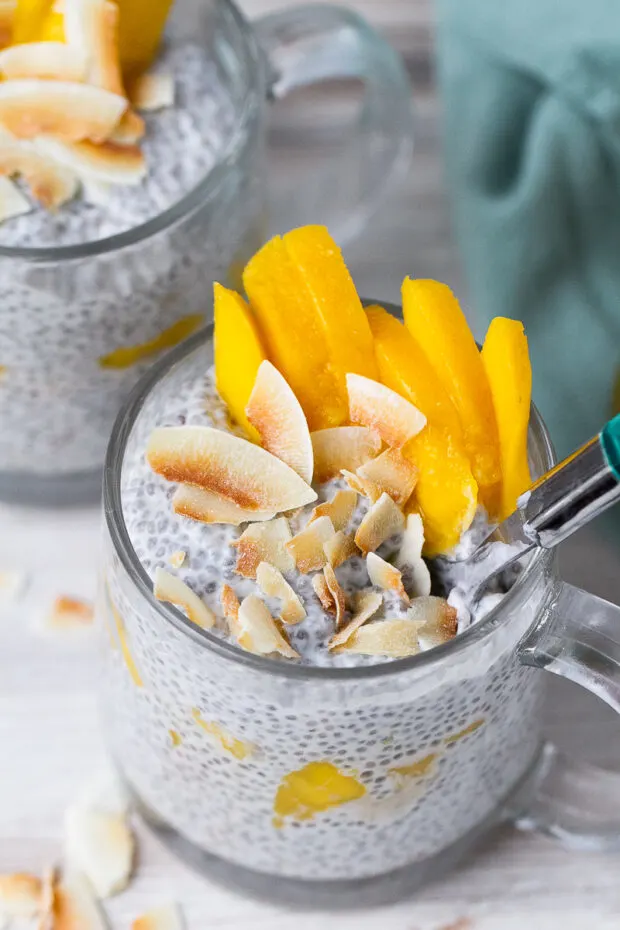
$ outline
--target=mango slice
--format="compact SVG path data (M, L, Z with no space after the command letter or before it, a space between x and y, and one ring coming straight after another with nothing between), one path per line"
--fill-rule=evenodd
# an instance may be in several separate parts
M432 365L459 414L463 431L466 451L470 459L473 473L479 485L481 500L491 515L495 516L499 500L499 486L501 477L499 439L493 401L481 357L465 317L455 297L446 285L430 280L413 280L406 277L402 287L403 312L406 326Z
M164 350L169 349L179 344L200 328L204 323L204 317L198 314L183 317L151 340L134 346L119 347L99 359L99 364L102 368L111 369L125 369Z
M266 356L257 324L247 304L239 294L217 283L214 286L214 343L216 386L221 397L226 404L233 420L243 426L249 438L259 444L260 438L258 433L248 420L245 412L256 378L258 368Z
M62 5L57 2L53 2L39 27L36 32L36 41L46 41L65 42L66 38L64 24L64 15Z
M52 7L52 0L17 0L14 14L13 25L12 44L16 44L34 41L42 40L41 32L44 22Z
M470 467L469 460L462 449L445 429L429 424L401 451L416 464L418 470L418 479L413 495L406 507L406 513L419 512L424 524L425 541L423 553L428 558L446 553L458 543L462 534L471 524L477 509L478 487Z
M243 274L244 285L264 338L268 356L285 377L301 404L311 431L340 425L348 419L348 402L345 375L353 372L376 380L378 374L372 347L372 334L358 295L339 249L324 226L306 226L271 240L250 260Z
M499 516L501 520L514 511L519 496L530 487L532 481L529 469L527 448L528 428L530 414L532 377L527 340L522 323L510 319L498 317L492 320L487 333L482 351L482 358L492 396L498 428L502 478L500 495Z
M283 778L277 791L274 803L274 812L276 816L275 826L282 826L286 816L298 821L311 820L316 814L360 798L367 792L364 785L355 778L344 774L329 761L315 761L309 763L302 768L291 772Z
M119 40L121 67L124 76L132 77L146 70L156 57L173 0L116 0L120 8Z

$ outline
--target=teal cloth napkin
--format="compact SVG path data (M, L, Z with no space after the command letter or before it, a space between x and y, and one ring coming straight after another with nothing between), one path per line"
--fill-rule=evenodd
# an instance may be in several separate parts
M438 0L438 71L444 106L444 135L448 178L452 190L458 241L467 281L469 306L485 325L495 314L524 320L529 339L534 373L534 398L546 419L558 452L563 456L594 435L620 405L614 391L620 360L620 4L615 0L513 0L500 4L489 0Z

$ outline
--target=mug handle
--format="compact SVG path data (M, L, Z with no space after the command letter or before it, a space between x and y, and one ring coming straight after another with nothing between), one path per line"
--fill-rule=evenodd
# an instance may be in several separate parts
M518 656L522 664L544 669L578 683L620 712L620 607L559 580L554 583L548 602L536 626L529 631L519 645ZM508 817L521 829L540 832L555 837L568 847L581 850L608 851L620 849L620 813L614 823L610 811L616 802L620 812L620 774L569 758L547 743L535 772L509 804Z
M413 141L410 81L400 56L365 20L353 12L336 6L313 5L272 14L255 21L254 26L268 63L268 89L271 99L280 99L296 88L317 84L329 78L358 78L364 83L364 95L358 122L344 146L340 127L334 134L339 144L327 165L318 169L311 153L307 153L309 163L302 176L298 173L289 181L281 176L275 178L270 198L271 226L278 225L271 231L280 233L302 223L317 223L328 225L333 236L341 244L355 236L366 224L388 189L408 169Z

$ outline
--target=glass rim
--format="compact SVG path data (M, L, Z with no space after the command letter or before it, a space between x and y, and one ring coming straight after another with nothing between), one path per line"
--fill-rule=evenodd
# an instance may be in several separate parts
M253 73L246 85L244 98L228 138L220 153L217 161L189 191L163 211L136 226L104 238L81 243L57 246L43 246L29 247L0 245L0 259L11 259L34 263L61 262L90 258L128 248L154 236L184 219L215 193L224 181L229 169L228 164L232 156L238 149L242 138L257 109L259 98L264 97L265 75L263 58L256 35L249 21L232 0L216 0L220 4L225 6L243 42L245 53L245 59Z
M198 627L176 607L156 599L153 592L153 583L134 550L124 520L121 497L121 478L126 444L145 400L163 377L195 351L213 341L214 326L212 322L161 358L141 378L123 405L114 424L106 456L103 481L103 500L104 518L116 555L142 598L165 621L203 647L226 659L268 675L289 679L327 681L368 680L425 670L466 651L510 620L510 604L515 603L550 560L550 553L542 548L536 551L514 584L498 604L482 619L446 643L415 655L366 666L348 667L311 666L276 660L248 652L222 639L209 630ZM530 426L544 459L545 469L550 469L556 462L555 452L548 431L536 406L531 404ZM388 302L363 300L364 305L379 304L400 316L400 308Z

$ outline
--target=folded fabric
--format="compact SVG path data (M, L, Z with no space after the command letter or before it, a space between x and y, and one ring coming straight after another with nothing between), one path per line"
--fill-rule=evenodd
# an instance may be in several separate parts
M524 320L533 360L535 398L549 427L558 452L563 455L587 441L620 406L617 383L620 356L620 39L620 5L610 0L522 0L505 4L480 0L438 0L438 69L444 109L444 133L448 181L452 188L457 234L473 311L480 315L481 329L496 314Z

